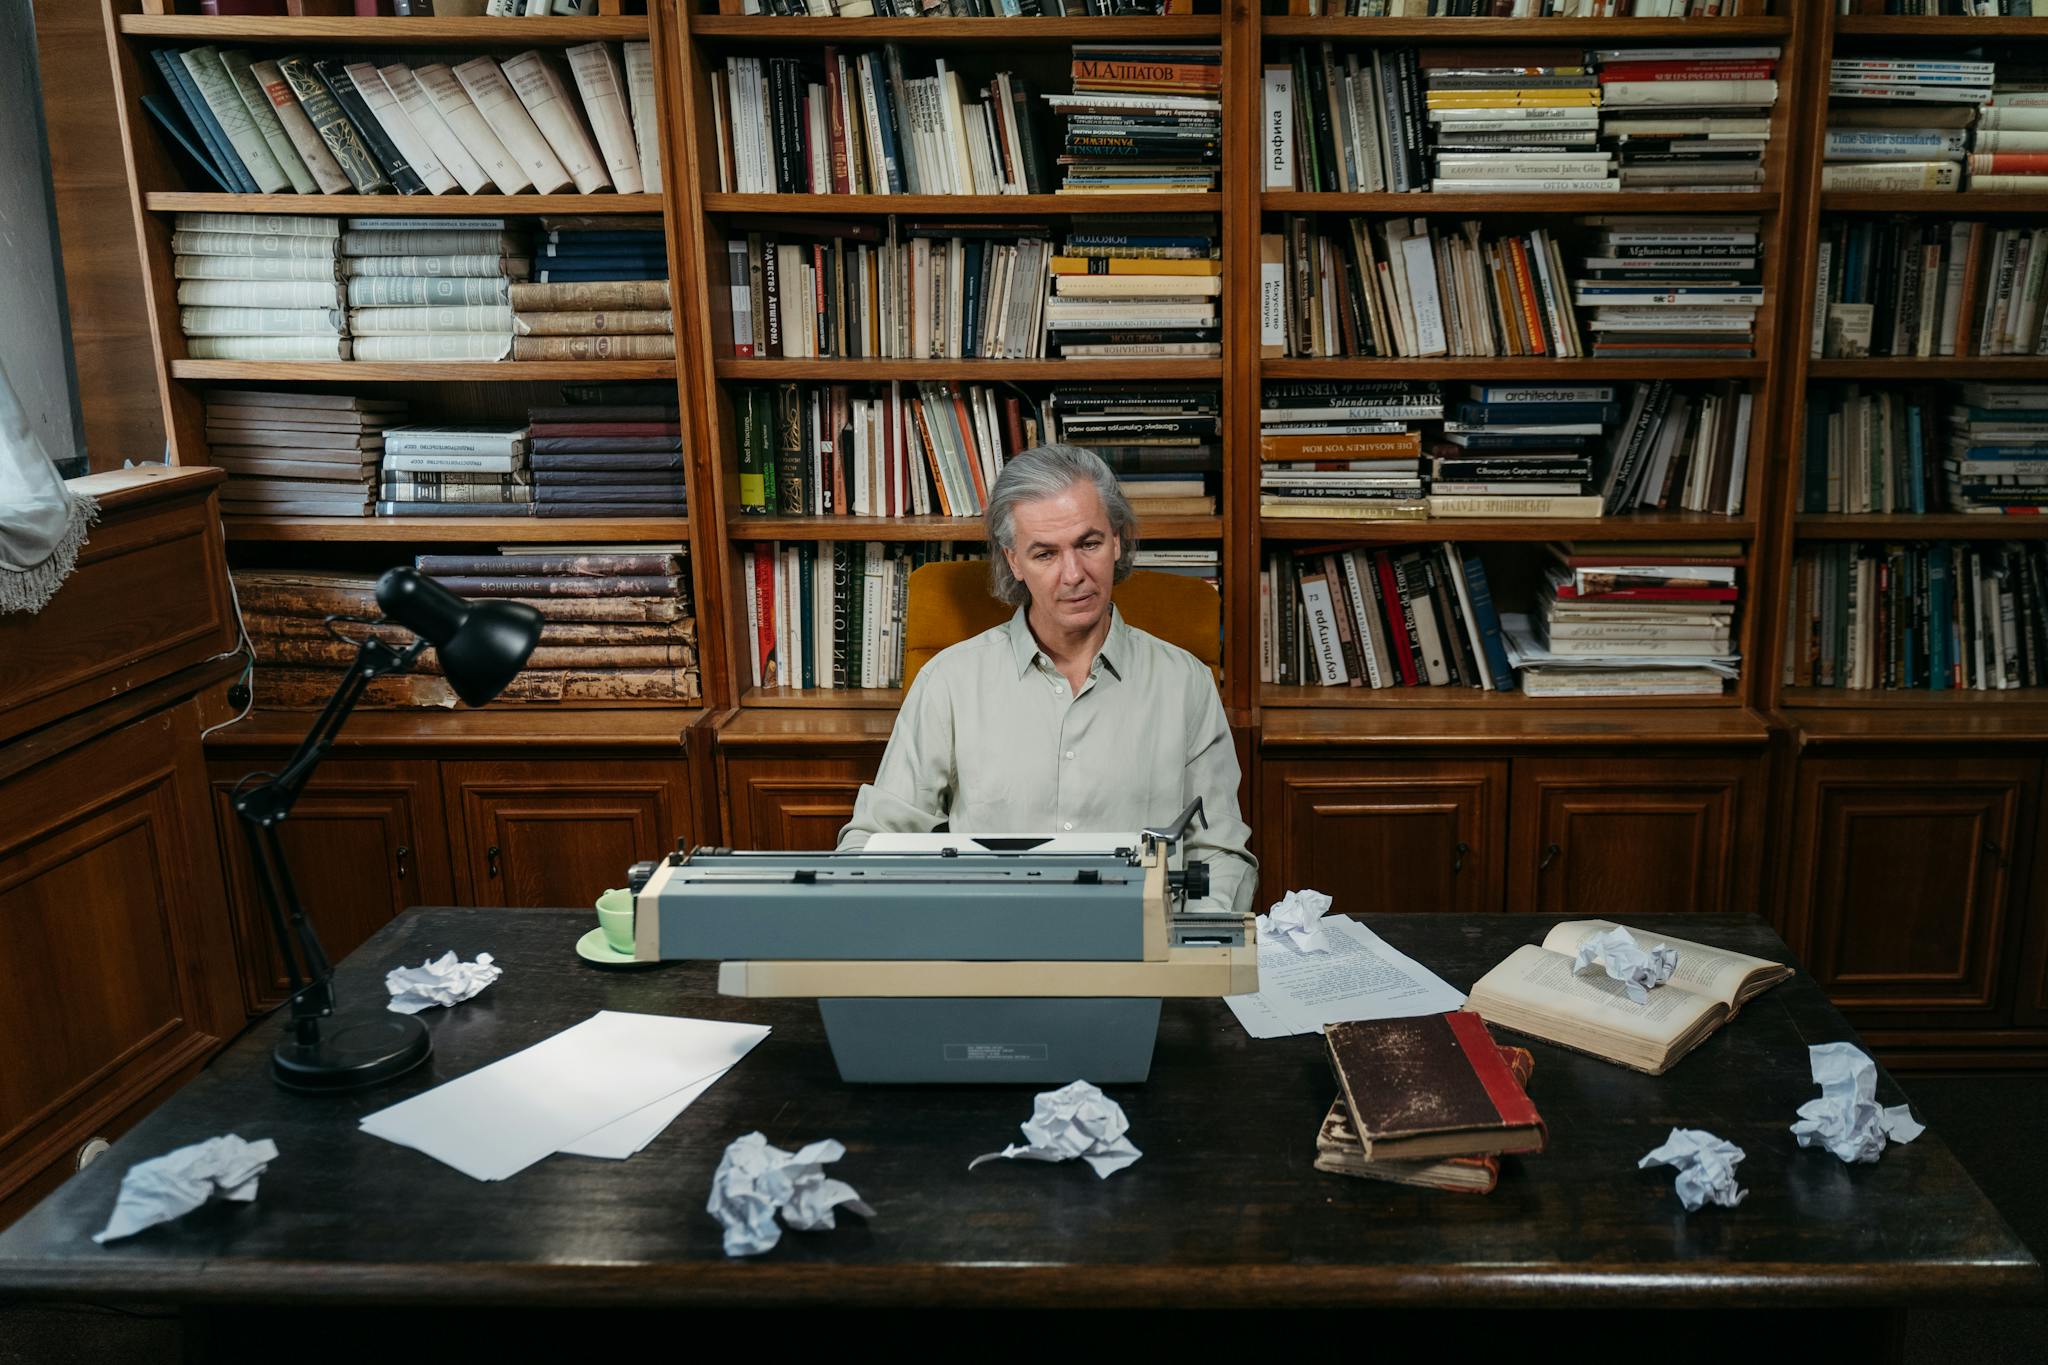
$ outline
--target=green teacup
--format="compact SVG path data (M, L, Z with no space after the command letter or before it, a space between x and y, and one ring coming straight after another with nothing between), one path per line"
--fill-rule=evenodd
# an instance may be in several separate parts
M607 945L615 952L629 955L634 952L634 902L631 892L625 889L606 890L596 901L595 905Z

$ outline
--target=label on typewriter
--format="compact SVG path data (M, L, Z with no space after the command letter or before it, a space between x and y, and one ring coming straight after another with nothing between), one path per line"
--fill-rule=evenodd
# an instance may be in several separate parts
M948 1043L943 1045L944 1058L949 1062L1042 1062L1048 1060L1049 1046L1042 1043L1018 1044L995 1043Z

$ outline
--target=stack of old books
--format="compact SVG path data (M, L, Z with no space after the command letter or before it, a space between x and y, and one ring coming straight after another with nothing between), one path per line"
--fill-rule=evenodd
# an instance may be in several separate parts
M1216 387L1125 384L1053 389L1046 406L1055 440L1082 445L1101 454L1117 473L1121 490L1141 518L1147 515L1213 515L1218 501L1207 480L1221 469L1221 399Z
M1261 515L1267 517L1381 519L1419 519L1429 515L1421 462L1422 438L1417 422L1443 417L1443 397L1438 384L1398 381L1275 381L1265 384L1260 421Z
M1747 358L1753 354L1755 316L1764 299L1760 270L1759 220L1752 217L1647 216L1633 219L1602 218L1591 255L1584 259L1585 274L1573 283L1573 302L1591 310L1585 326L1593 335L1594 358Z
M1569 48L1456 49L1423 50L1417 57L1426 83L1425 101L1430 121L1453 135L1448 144L1433 148L1434 176L1429 187L1439 193L1592 192L1614 190L1612 153L1583 143L1583 134L1596 123L1602 100L1602 77L1595 75L1583 52ZM1472 145L1468 138L1503 132L1517 140ZM1564 134L1564 141L1552 141L1552 132Z
M1627 190L1688 190L1750 189L1763 182L1770 112L1777 99L1776 65L1781 53L1776 45L1607 49L1595 53L1599 66L1603 139L1612 140L1620 156L1620 185Z
M536 514L543 517L685 516L686 504L679 409L673 385L613 384L570 389L566 396L593 400L532 408L528 413Z
M528 437L525 425L499 423L452 426L406 425L387 430L376 511L378 516L527 516L533 513L534 494L528 466Z
M1221 145L1221 48L1217 46L1076 45L1072 55L1072 92L1044 96L1068 121L1059 162L1064 171L1059 193L1170 193L1211 191L1217 188Z
M406 405L400 400L370 399L344 394L222 389L207 394L205 428L211 463L229 474L221 495L221 511L231 514L274 516L368 516L388 428L405 417Z
M205 360L296 361L347 360L352 353L341 299L338 221L314 216L179 213L172 240L180 324L191 358Z
M1949 446L1943 469L1951 511L1995 515L2037 515L2048 508L2048 385L1989 381L1965 383L1950 410Z
M1962 142L1977 107L1990 102L1995 68L1994 62L1858 54L1831 60L1829 106L1822 184L1823 189L1891 192L1957 190L1963 186Z
M1591 450L1607 426L1620 418L1620 408L1613 385L1524 384L1473 385L1452 411L1433 450L1429 504L1432 517L1596 517L1602 514L1602 498L1590 492Z
M424 227L408 218L352 218L340 244L348 280L349 318L356 360L367 362L468 362L504 360L512 348L512 313L508 300L509 282L527 278L532 264L520 235L509 231L503 218L451 220Z
M1546 1125L1524 1089L1535 1065L1529 1050L1498 1045L1478 1015L1461 1011L1442 1015L1331 1024L1325 1031L1327 1054L1340 1090L1317 1134L1315 1169L1392 1183L1484 1194L1497 1187L1503 1155L1542 1152L1547 1142Z
M1052 258L1053 292L1042 304L1049 353L1068 358L1152 356L1220 357L1221 274L1213 219L1193 216L1174 219L1098 220L1075 224L1057 257Z
M1531 696L1719 695L1738 672L1739 659L1732 629L1744 552L1736 542L1554 543L1534 615L1502 614L1503 630L1524 691Z
M673 313L670 304L665 238L658 216L608 219L603 226L586 226L584 220L542 219L542 232L535 244L535 282L516 288L512 354L515 360L669 360L675 357Z

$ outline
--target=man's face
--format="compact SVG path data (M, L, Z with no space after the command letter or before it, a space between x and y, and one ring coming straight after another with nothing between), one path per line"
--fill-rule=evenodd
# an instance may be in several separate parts
M1030 592L1034 614L1044 626L1064 632L1084 633L1097 625L1109 611L1116 564L1121 554L1120 538L1111 530L1110 519L1093 484L1085 480L1070 485L1058 495L1020 504L1013 516L1013 548L1004 551L1012 573Z

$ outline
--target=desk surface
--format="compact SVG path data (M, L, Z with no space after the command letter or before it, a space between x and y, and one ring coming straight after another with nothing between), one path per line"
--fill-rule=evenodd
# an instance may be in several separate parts
M838 1081L812 1002L722 999L704 963L622 971L587 966L571 953L589 912L421 908L391 923L341 967L339 998L356 1006L383 999L382 972L452 949L494 953L506 975L473 1003L426 1013L436 1053L423 1071L367 1095L307 1099L277 1090L266 1072L276 1024L256 1025L197 1079L0 1237L0 1295L107 1296L189 1303L583 1304L1318 1305L1629 1305L1885 1307L2038 1294L2041 1269L1933 1131L1863 1167L1795 1146L1786 1128L1812 1088L1805 1045L1855 1036L1805 973L1771 990L1664 1077L1652 1078L1536 1042L1532 1094L1550 1124L1550 1151L1510 1161L1490 1197L1404 1188L1313 1171L1314 1134L1334 1091L1318 1037L1251 1041L1219 1001L1166 1002L1150 1082L1114 1088L1144 1159L1103 1182L1080 1163L998 1162L969 1174L967 1160L1016 1139L1035 1087L852 1087ZM602 1008L760 1021L775 1032L644 1152L623 1164L555 1156L502 1183L480 1184L420 1154L358 1133L357 1117L540 1040ZM835 1168L878 1212L829 1232L788 1234L766 1257L728 1261L703 1203L723 1146L755 1128L784 1148L832 1136L849 1148ZM217 1204L104 1249L92 1242L131 1163L228 1130L281 1147L253 1205ZM1461 988L1550 924L1532 917L1372 916L1376 930ZM1669 1171L1634 1167L1675 1125L1708 1128L1744 1147L1744 1205L1684 1214ZM1784 945L1753 916L1644 917L1639 924L1789 961ZM1902 1098L1887 1076L1879 1099Z

